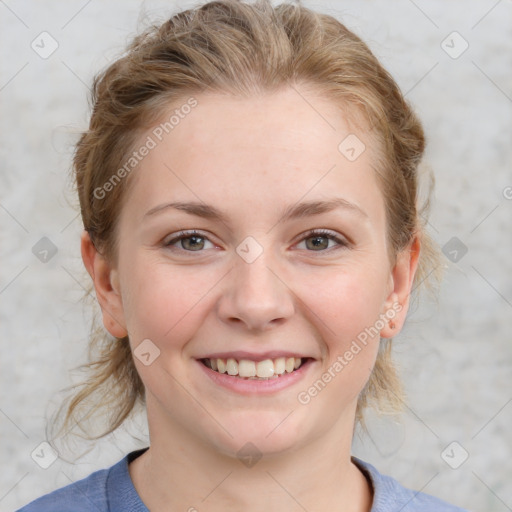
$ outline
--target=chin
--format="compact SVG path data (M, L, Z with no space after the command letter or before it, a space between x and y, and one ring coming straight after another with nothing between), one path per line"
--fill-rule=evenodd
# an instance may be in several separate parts
M278 455L297 447L306 431L303 421L300 426L296 423L298 418L293 418L297 411L290 414L291 411L268 412L250 411L241 412L234 417L230 421L223 424L231 436L222 430L213 442L218 451L232 457L240 458L245 456Z

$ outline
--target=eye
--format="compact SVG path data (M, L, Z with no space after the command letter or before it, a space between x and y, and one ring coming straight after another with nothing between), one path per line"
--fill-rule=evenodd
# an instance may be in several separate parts
M306 247L314 252L327 252L324 250L329 248L329 241L337 242L336 243L338 247L331 247L330 249L335 249L339 248L348 247L349 244L346 239L339 236L335 233L327 230L310 230L306 235L302 240L302 241L306 243ZM309 244L308 241L312 241Z
M328 230L310 230L301 241L306 243L306 248L314 252L326 252L326 249L333 249L347 247L349 244L347 240ZM205 243L209 243L213 245L211 241L205 236L194 230L192 231L183 231L169 239L163 242L163 246L174 250L190 252L201 252L205 247ZM335 242L338 247L329 247L329 241ZM177 243L181 243L181 247L176 247Z
M196 231L182 231L177 235L168 240L164 241L163 245L172 249L188 251L189 252L201 252L201 250L205 248L205 241L207 241L213 245L206 237ZM179 242L181 242L181 247L172 247Z

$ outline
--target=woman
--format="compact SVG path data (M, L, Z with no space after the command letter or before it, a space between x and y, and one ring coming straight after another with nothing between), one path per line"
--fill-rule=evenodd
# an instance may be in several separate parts
M77 145L74 163L84 229L81 242L83 261L91 277L109 338L103 338L99 358L90 364L91 376L68 406L63 429L79 421L94 396L103 396L96 409L107 409L111 419L104 435L120 426L139 401L146 406L151 446L132 452L112 467L43 497L20 509L25 512L53 510L210 511L338 510L358 512L460 510L433 497L407 489L350 454L353 432L367 405L396 410L401 403L400 386L390 358L390 341L404 325L412 289L433 269L436 254L421 221L417 203L417 170L425 147L423 128L390 75L384 70L365 44L335 19L296 5L223 0L181 13L134 39L126 54L95 79L91 123Z

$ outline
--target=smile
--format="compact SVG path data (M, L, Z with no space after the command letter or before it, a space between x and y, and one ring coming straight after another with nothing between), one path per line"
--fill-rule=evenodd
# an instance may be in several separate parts
M260 361L255 361L248 359L242 359L238 360L233 358L221 359L223 358L207 358L200 360L204 365L214 371L221 374L227 374L231 376L246 379L259 380L276 379L285 374L291 373L300 368L307 358L285 357L279 357L274 359L267 359Z

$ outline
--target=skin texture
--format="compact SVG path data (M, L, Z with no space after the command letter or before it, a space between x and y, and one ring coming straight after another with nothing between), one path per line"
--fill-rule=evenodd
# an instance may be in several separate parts
M196 96L199 105L137 165L118 224L119 250L115 267L98 254L84 231L81 256L94 282L106 329L117 338L129 334L132 350L148 338L161 352L148 367L135 358L136 367L145 385L151 448L130 465L130 475L139 494L150 510L188 509L207 510L326 510L369 511L371 506L371 487L349 457L357 398L368 379L377 354L380 339L376 335L306 406L296 399L345 353L357 335L398 302L403 309L393 317L394 330L387 324L381 329L381 337L394 337L403 325L419 252L417 239L391 263L388 254L384 200L373 167L376 149L369 134L351 127L334 103L310 92L287 89L246 99L211 93ZM302 379L271 395L242 395L212 383L195 359L237 350L252 352L287 351L315 358ZM364 213L346 208L278 223L285 208L299 202L334 198L342 198L359 207ZM223 211L228 223L202 218L169 208L145 217L147 211L159 205L178 200L203 202ZM353 132L366 144L366 150L352 163L338 149L339 143ZM247 442L253 443L264 457L253 467L243 465L236 454ZM250 264L237 251L237 247L248 237L255 239L264 252ZM343 245L321 237L318 249L310 229L328 229L347 242ZM181 230L197 230L201 238L164 245Z

